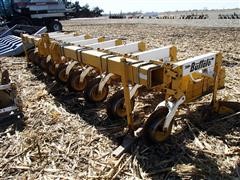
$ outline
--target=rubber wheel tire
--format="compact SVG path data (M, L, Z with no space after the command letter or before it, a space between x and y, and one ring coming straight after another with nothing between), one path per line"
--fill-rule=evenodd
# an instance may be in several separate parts
M60 77L63 76L67 76L63 74L65 73L67 66L67 64L60 64L56 71L56 75L55 76L56 80L57 80L63 83L67 83L68 79L68 77L66 77L66 80L62 81L64 80Z
M34 51L36 50L33 49L31 49L27 51L27 57L29 62L33 62L34 56L35 56Z
M125 107L123 110L124 102L124 91L122 90L120 91L119 91L114 94L109 99L106 105L106 109L108 117L111 119L119 119L126 118L127 114L126 113ZM121 110L120 111L120 115L117 111L116 113L116 108L117 108L119 107L123 109ZM134 105L135 102L132 98L131 103L133 109ZM117 103L117 107L116 107L116 103Z
M48 29L51 33L52 32L62 31L62 24L58 21L54 21L50 22L50 23L48 27Z
M35 51L32 59L32 63L35 65L39 65L40 57L38 54L39 53L35 53Z
M80 69L74 69L73 71L72 69L72 73L71 71L69 77L69 82L68 86L70 90L77 92L79 92L84 91L87 85L88 77L89 76L85 77L85 78L80 88L77 84L78 81L79 83L80 77L81 72L82 74L82 70Z
M101 78L96 78L92 80L88 83L84 92L84 97L87 102L94 103L103 102L107 97L109 90L108 86L104 86L103 91L102 89L102 93L105 93L99 97L95 97L98 96L98 87L101 80Z
M56 72L55 64L51 61L53 60L50 60L50 61L46 63L47 67L47 73L52 76L55 76Z
M0 93L0 109L5 108L9 106L11 106L15 103L14 102L8 92L1 90Z
M165 121L165 119L169 111L168 112L168 108L164 107L160 107L160 108L152 113L149 117L145 123L143 132L144 141L145 139L146 143L159 143L165 141L171 134L171 132L173 124L174 121L172 120L169 126L169 129L165 132L162 131L163 126ZM158 133L158 140L154 134L152 134L155 128L157 129L156 133ZM160 121L160 124L157 123ZM157 128L156 126L157 124Z
M47 69L47 64L46 59L47 61L46 57L41 57L40 60L40 65L39 63L40 68L44 70L45 72Z

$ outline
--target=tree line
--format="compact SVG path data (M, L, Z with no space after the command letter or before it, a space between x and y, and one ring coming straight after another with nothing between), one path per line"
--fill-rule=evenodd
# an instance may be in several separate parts
M83 17L97 17L102 16L103 10L98 7L94 7L93 9L90 9L89 5L87 4L83 6L80 6L79 1L74 2L74 3L68 1L64 4L66 4L66 8L68 9L68 15L76 18Z

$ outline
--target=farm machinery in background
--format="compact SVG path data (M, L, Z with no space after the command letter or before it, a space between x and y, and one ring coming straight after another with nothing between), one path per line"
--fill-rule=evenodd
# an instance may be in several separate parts
M50 32L53 31L61 31L62 29L62 24L58 21L65 18L66 9L65 6L65 1L59 0L0 0L0 15L3 19L3 20L7 21L9 26L13 26L17 24L31 25L40 26L46 26Z
M209 15L207 14L193 14L195 13L192 14L188 15L190 14L186 15L180 15L179 19L208 19L209 17Z
M240 19L240 13L233 12L235 13L231 14L220 14L218 15L218 19Z
M65 8L65 2L58 0L0 0L0 15L1 19L0 30L0 56L14 56L23 53L22 42L20 36L21 33L35 34L35 35L43 33L49 31L62 31L62 26L59 20L65 18L66 9ZM31 46L27 47L31 49Z
M0 0L0 56L13 56L21 54L23 51L22 45L21 38L19 37L21 33L33 34L37 35L45 32L62 31L62 25L59 20L68 18L73 17L97 17L102 15L100 14L104 11L96 6L93 10L90 10L88 5L81 7L78 2L72 3L65 0Z
M184 60L177 60L177 51L176 47L171 45L153 49L147 49L145 42L131 42L120 39L111 39L104 37L93 37L87 34L81 35L77 33L64 33L57 32L53 33L44 34L40 37L24 34L22 36L22 40L25 46L33 45L35 48L29 50L25 49L26 55L28 62L39 66L43 70L68 86L71 90L84 93L85 100L91 103L101 103L106 100L109 92L109 86L115 85L122 88L109 97L106 107L109 118L126 118L128 132L134 136L143 135L146 139L157 142L161 142L165 140L170 136L174 120L174 117L181 105L195 100L207 94L212 93L212 98L211 105L213 111L220 113L233 112L229 107L224 106L224 103L217 100L217 90L224 87L225 70L222 66L222 55L218 52L212 52L202 55ZM140 123L135 120L133 115L135 102L135 98L140 95L143 91L150 92L154 90L162 94L163 99L158 99L159 103L149 117L142 118Z
M103 10L98 7L96 7L91 10L88 4L84 6L80 6L78 1L73 4L69 1L65 0L0 0L0 20L3 21L3 20L7 21L10 26L13 26L17 24L33 25L38 26L46 26L49 32L62 31L62 25L58 20L67 19L71 17L77 18L80 17L98 17L102 15Z

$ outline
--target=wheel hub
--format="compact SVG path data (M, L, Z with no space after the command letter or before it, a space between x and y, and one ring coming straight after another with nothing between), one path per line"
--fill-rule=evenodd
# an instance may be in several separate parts
M166 140L171 134L172 126L173 125L173 121L171 121L171 123L168 129L164 130L163 129L164 124L166 116L168 113L168 109L165 107L160 107L160 108L152 113L149 117L144 126L144 134L145 138L153 142L162 142Z
M116 113L119 117L124 118L125 117L127 113L126 114L126 109L124 105L124 98L122 98L118 100L117 101L115 104L113 104L114 109L113 107L114 113Z
M91 90L90 94L93 101L98 102L102 101L106 96L108 92L105 86L102 90L102 92L99 92L98 89L98 84L96 84Z
M70 83L72 88L76 91L82 91L86 88L87 82L85 78L82 83L81 81L80 83L80 74L76 75L75 74L73 78L72 78Z
M165 130L162 129L165 119L165 118L161 119L159 121L151 122L151 124L148 130L149 135L152 140L159 142L161 142L167 139L171 132L171 129L169 132L169 129Z
M63 70L62 68L58 74L58 76L59 80L60 80L65 83L67 82L68 78L68 76L66 74L66 68L63 68Z
M110 98L109 99L107 106L107 113L110 118L125 118L127 114L125 106L125 102L123 90L117 92ZM131 99L131 103L132 109L134 106L134 101L135 100Z
M55 25L54 23L53 28L55 31L59 31L60 29L58 25L56 23Z

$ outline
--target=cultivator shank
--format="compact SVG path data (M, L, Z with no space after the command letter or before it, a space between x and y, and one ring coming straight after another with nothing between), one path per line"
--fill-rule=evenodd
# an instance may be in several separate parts
M44 35L40 38L25 34L21 36L24 44L34 44L35 50L28 51L27 56L30 61L38 65L61 81L65 83L72 89L76 91L84 91L84 96L87 101L92 102L102 102L107 98L110 85L118 83L123 88L110 97L107 104L107 112L109 116L114 118L127 117L127 122L129 130L133 131L140 127L134 121L132 113L134 109L134 99L141 91L141 87L145 87L149 91L154 89L162 93L164 97L164 101L160 102L155 110L145 122L142 122L141 128L146 136L155 141L163 141L171 134L171 130L173 123L173 118L177 111L180 105L190 102L208 93L213 93L212 105L216 109L218 102L216 98L217 90L224 87L224 79L225 75L224 70L221 66L222 62L222 58L221 53L215 52L210 53L180 61L177 60L177 49L173 45L152 49L147 49L145 42L129 42L118 39L111 39L103 37L92 37L88 35L82 35L71 33L50 33Z

